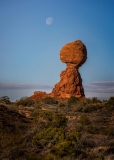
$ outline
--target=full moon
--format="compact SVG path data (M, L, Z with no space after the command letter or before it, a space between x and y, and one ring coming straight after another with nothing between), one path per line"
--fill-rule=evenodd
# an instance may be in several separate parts
M48 17L46 20L46 24L49 25L51 25L53 21L53 18L52 17Z

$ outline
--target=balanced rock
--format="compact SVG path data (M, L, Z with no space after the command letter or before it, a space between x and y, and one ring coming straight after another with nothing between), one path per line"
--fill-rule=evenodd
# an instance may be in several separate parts
M65 47L64 45L60 52L60 57L61 61L67 63L67 64L71 63L69 64L74 64L76 68L77 67L80 67L84 62L85 64L85 62L87 58L87 51L85 45L79 40L66 44Z
M79 40L77 40L77 41L69 43L64 46L63 47L60 52L60 57L61 61L66 63L67 65L66 70L62 71L60 75L60 82L56 84L52 91L52 93L50 94L52 97L63 98L69 98L71 96L80 97L84 97L84 90L82 84L82 80L79 72L78 69L82 64L84 64L87 58L87 51L85 45Z

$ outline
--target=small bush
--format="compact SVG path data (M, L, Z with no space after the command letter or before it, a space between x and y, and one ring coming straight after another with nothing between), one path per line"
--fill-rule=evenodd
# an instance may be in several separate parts
M36 154L33 154L29 155L30 156L26 158L29 160L40 160L40 159ZM41 158L41 160L42 160L42 159Z
M114 97L110 97L109 101L108 99L108 104L113 105L114 105Z
M7 104L11 104L10 98L7 96L2 96L4 97L0 97L0 102L3 103Z
M55 160L54 155L49 153L46 157L45 160Z
M46 104L58 104L58 101L51 97L46 97L41 100Z
M96 153L91 152L87 152L86 154L87 158L87 160L104 160L103 156L100 155Z
M66 116L62 115L64 114L59 113L58 114L54 114L54 116L53 125L59 128L60 127L64 127L62 128L66 127L67 123L67 119Z
M39 112L39 116L43 118L45 121L46 119L46 127L52 126L55 127L59 127L57 128L63 127L64 128L65 127L67 123L67 119L66 116L60 113L54 113L48 110L44 111Z
M76 102L79 102L79 99L76 97L72 96L68 99L67 103L69 108L71 105L78 103Z
M82 115L80 118L80 122L84 127L84 125L88 125L92 123L91 122L89 118L85 115Z
M61 128L56 128L48 127L48 128L43 130L37 134L33 137L33 144L37 145L35 146L39 146L43 147L49 144L53 145L54 144L57 142L58 142L64 139L64 130Z
M101 101L96 98L98 97L93 97L91 98L87 98L86 101L87 104L91 104L100 103Z
M106 104L105 105L105 109L109 111L109 112L113 112L114 110L114 97L110 97L110 98Z
M57 105L57 107L61 107L60 108L65 106L65 104L61 102L60 101Z
M22 98L18 101L17 102L18 107L20 105L26 106L30 106L34 105L35 102L33 102L35 101L27 97L24 97Z
M89 104L84 107L83 108L83 112L88 113L90 113L96 111L101 107L97 106L99 105Z
M55 145L51 150L51 152L57 156L62 158L66 156L68 156L75 157L76 153L75 147L71 142L67 141L62 141L64 142L61 142Z

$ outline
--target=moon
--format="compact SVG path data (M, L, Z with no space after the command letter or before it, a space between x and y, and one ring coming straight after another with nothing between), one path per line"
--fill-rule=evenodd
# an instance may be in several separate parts
M53 21L53 18L52 17L48 17L46 20L46 24L49 25L51 25Z

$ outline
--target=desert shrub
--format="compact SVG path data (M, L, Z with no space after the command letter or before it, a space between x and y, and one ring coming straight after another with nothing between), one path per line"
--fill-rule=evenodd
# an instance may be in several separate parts
M71 105L78 103L76 102L79 102L79 99L76 97L72 96L68 99L67 103L69 108Z
M64 128L65 127L67 123L67 119L66 116L60 113L54 113L48 110L44 111L43 111L39 113L41 115L39 116L46 120L46 126L49 127L50 126L57 127L60 128L58 127L63 127Z
M82 112L83 110L83 106L77 105L75 109L76 112Z
M76 124L75 129L77 132L82 132L84 128L83 125L79 124Z
M33 102L35 101L27 97L24 97L22 98L18 101L17 102L18 107L20 105L26 106L30 106L34 105L35 102Z
M65 103L59 102L57 105L57 107L61 107L60 108L65 106Z
M4 97L0 97L0 102L3 103L7 104L11 104L10 98L7 96L2 96Z
M58 101L55 99L51 97L46 97L41 100L46 104L58 104Z
M96 98L98 97L92 97L91 101L92 99L92 103L97 103L102 102Z
M87 98L86 101L87 104L92 104L93 102L93 104L102 102L96 98L98 97L93 97L91 98Z
M34 107L35 110L41 110L42 108L39 104L35 104Z
M114 111L114 97L110 97L110 98L106 104L105 105L105 109L109 111L110 112Z
M113 112L114 110L114 105L110 104L106 103L108 104L105 104L105 107L103 108L105 108L107 112Z
M76 143L81 137L81 132L80 132L75 129L74 129L67 135L66 139L71 142L74 143Z
M40 157L37 155L33 153L34 154L30 154L27 158L27 160L43 160L42 157Z
M46 111L41 111L39 114L41 115L39 116L46 120L48 121L52 121L53 119L53 112L48 110L44 110Z
M67 119L66 116L60 113L56 113L58 114L54 114L53 125L59 128L60 127L64 127L62 128L66 127L67 123Z
M86 104L86 102L84 101L78 101L77 103L73 105L74 111L79 112L83 112L83 108L85 108Z
M8 155L6 156L10 155L9 157L12 159L16 159L22 157L25 151L24 149L26 145L25 133L26 131L27 126L23 128L22 126L22 128L20 127L24 124L20 124L17 126L13 125L12 127L4 126L4 128L2 129L0 129L0 150L1 150L0 159L4 159L2 158L1 157L1 156L5 157L6 160L7 159L4 154L5 153L9 153L5 155Z
M109 127L105 128L107 127L97 126L99 127L95 126L90 126L92 125L85 127L85 131L86 130L89 132L87 133L96 134L100 134L104 135L113 136L114 134L114 127Z
M89 104L83 107L83 112L88 113L90 113L98 110L100 107L99 105Z
M91 123L90 119L85 115L82 115L80 118L80 122L83 126L86 125L90 125Z
M42 108L38 105L40 104L36 104L35 106L34 104L34 108L33 113L32 111L30 115L33 119L34 117L35 123L38 117L39 119L39 114Z
M84 131L91 134L98 134L99 132L99 128L94 126L90 124L91 125L88 125L84 126Z
M62 158L66 156L68 156L75 157L76 155L76 150L74 145L69 141L63 141L61 142L56 144L51 150L52 153L57 156Z
M98 160L96 159L100 160L104 160L104 157L102 155L95 153L91 152L87 152L87 154L86 152L87 160Z
M49 153L50 154L46 155L45 160L55 160L55 156L53 154Z
M59 141L63 140L64 138L64 130L61 128L56 128L48 127L48 128L43 130L37 134L33 137L33 144L37 145L35 146L39 146L43 147L50 143L50 145L52 145Z
M114 105L114 97L110 97L108 101L108 104L113 105Z

